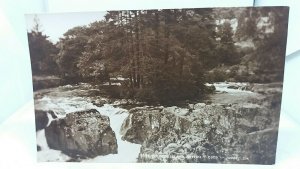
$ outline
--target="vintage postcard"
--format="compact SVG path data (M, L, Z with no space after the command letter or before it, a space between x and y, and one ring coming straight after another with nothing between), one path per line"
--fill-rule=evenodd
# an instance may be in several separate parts
M26 15L28 40L31 60L34 97L37 147L37 158L39 162L49 161L72 162L96 162L165 163L275 164L275 160L282 91L288 20L288 7L237 7L231 8L160 9L146 10L131 10L78 13L38 14Z

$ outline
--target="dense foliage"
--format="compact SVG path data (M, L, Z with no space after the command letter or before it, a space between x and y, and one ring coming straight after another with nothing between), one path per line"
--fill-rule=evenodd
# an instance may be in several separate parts
M28 41L31 60L31 63L33 75L53 74L57 74L58 73L58 69L57 65L55 61L55 57L58 52L58 50L52 42L47 39L48 37L41 32L39 23L38 22L37 18L35 18L35 27L31 30L32 31L27 33L28 37Z
M229 8L207 9L174 9L150 10L107 11L104 20L95 22L87 26L77 27L68 30L56 45L56 49L47 41L47 37L38 32L33 31L28 35L32 60L33 72L48 71L47 65L43 70L37 68L43 63L57 65L62 78L81 80L86 79L95 82L108 81L110 77L123 77L121 93L117 96L124 98L133 98L145 101L169 104L179 101L186 100L201 99L207 91L204 84L208 81L222 81L226 80L266 82L260 78L263 74L267 75L276 74L283 69L286 38L287 16L287 8L277 7L279 8ZM276 77L268 81L279 80L283 77ZM40 39L36 40L40 35Z

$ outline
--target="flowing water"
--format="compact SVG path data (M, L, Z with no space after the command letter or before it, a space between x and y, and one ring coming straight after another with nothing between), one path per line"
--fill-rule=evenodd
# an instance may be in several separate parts
M214 85L216 89L216 93L212 94L209 99L212 103L229 104L237 104L242 105L256 100L261 97L262 97L262 95L251 91L246 88L250 85L249 83L229 82L216 82L218 83L208 84L205 85L209 86Z
M80 111L88 109L96 109L103 115L109 116L111 128L115 131L118 147L118 154L114 154L103 156L98 156L92 159L86 159L81 161L90 162L136 162L140 149L140 145L128 142L121 139L120 130L122 124L124 120L128 115L128 111L124 109L116 107L110 104L105 104L102 106L97 106L92 103L95 99L104 100L106 99L95 95L93 93L97 93L97 87L89 84L82 83L78 85L70 85L62 86L54 88L46 89L35 92L35 109L44 110L50 110L54 111L56 115L60 118L71 112ZM38 151L38 161L65 161L71 158L64 154L60 151L50 149L47 144L44 130L37 131L37 145L41 146L41 151ZM53 119L49 115L50 121Z
M93 102L101 100L107 103L107 99L99 94L99 87L86 83L82 83L77 85L68 85L52 88L40 90L35 92L35 109L44 110L52 110L60 118L65 117L66 114L89 109L96 109L103 115L109 116L111 126L116 135L118 147L118 154L114 154L103 156L98 156L92 159L84 159L83 162L136 162L140 149L141 145L128 142L121 139L120 131L122 123L128 115L128 110L117 107L115 104L105 104L102 106L96 106ZM259 94L244 89L247 85L247 83L235 83L219 82L221 83L205 84L208 86L214 85L216 89L216 93L210 96L211 103L222 103L226 104L231 103L236 103L240 104L259 97ZM70 159L70 157L57 150L50 149L47 144L44 130L37 131L37 145L41 146L41 151L38 151L38 161L66 161ZM53 120L49 114L50 123ZM231 88L230 86L236 86L235 88Z

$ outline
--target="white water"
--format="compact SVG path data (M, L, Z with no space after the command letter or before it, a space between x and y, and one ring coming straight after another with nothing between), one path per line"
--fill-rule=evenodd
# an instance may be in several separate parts
M118 154L112 154L104 156L99 156L93 159L83 160L85 162L136 162L137 160L138 155L140 151L140 147L142 147L138 144L134 144L126 141L122 141L120 133L121 126L124 120L128 115L127 110L119 108L114 108L112 105L106 104L102 107L96 108L102 114L106 115L110 117L110 123L113 130L114 132L115 130L118 146Z
M90 109L96 109L103 115L109 116L110 120L110 124L114 132L115 132L118 146L118 154L112 154L104 156L98 156L92 159L86 159L81 161L86 162L136 162L140 149L141 145L128 142L121 139L120 131L122 123L128 115L127 110L109 104L105 104L101 107L95 106L92 102L95 98L89 95L88 91L97 90L89 84L84 84L76 85L77 86L68 85L55 88L42 90L35 93L36 97L35 102L35 108L43 110L52 110L60 119L69 113ZM218 82L220 83L206 84L208 86L214 85L219 93L216 98L212 98L216 103L221 102L234 102L232 95L238 96L236 102L243 102L244 98L248 100L249 96L256 97L255 93L250 91L242 90L242 88L249 84L245 83L238 83ZM43 149L38 152L38 161L66 161L71 158L59 151L50 149L47 144L44 131L42 130L37 132L37 144ZM232 85L241 87L237 89L228 89ZM104 99L106 98L95 97L98 99Z
M113 107L112 105L106 104L102 107L98 107L91 103L92 99L88 97L76 96L76 95L84 95L92 86L85 84L81 84L83 85L76 86L76 88L70 85L65 86L56 88L48 89L34 94L40 94L41 98L35 100L35 108L45 110L52 110L57 114L59 118L63 117L67 114L72 112L84 110L89 109L96 109L103 115L109 116L111 128L115 131L118 147L118 154L112 154L104 156L98 156L92 159L86 159L81 161L88 162L136 162L141 147L139 144L135 144L122 140L120 133L121 126L124 120L128 115L127 110L121 108ZM50 149L47 144L44 130L42 130L37 132L37 145L41 146L42 150L38 152L38 161L65 161L71 158L64 154L60 151Z
M249 85L248 83L234 82L216 82L218 83L208 84L208 83L205 85L209 86L213 86L211 85L215 86L216 90L216 91L220 92L235 93L253 93L252 91L244 90L242 89ZM237 86L238 88L239 89L235 89L227 88L231 86Z
M42 150L37 152L37 161L42 162L52 161L52 162L56 161L58 162L62 161L66 161L70 159L70 157L62 153L61 151L50 149L47 144L45 136L45 130L41 130L36 133L37 140L37 145L39 145L40 146Z
M249 104L247 103L251 100L255 100L259 97L262 97L259 94L248 90L244 90L250 85L249 83L229 82L215 82L217 83L209 84L204 84L207 86L215 86L217 92L210 96L210 101L214 102L212 103L229 104ZM238 89L229 88L227 88L231 86L233 86L237 88Z

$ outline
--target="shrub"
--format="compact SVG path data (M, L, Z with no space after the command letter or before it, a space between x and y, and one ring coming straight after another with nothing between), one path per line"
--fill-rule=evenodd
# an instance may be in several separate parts
M134 92L136 93L135 95L135 99L137 100L144 101L151 104L155 104L157 101L158 100L157 97L156 97L154 92L153 89L149 88L140 88L142 89L138 89Z
M121 98L122 94L122 90L120 86L112 85L108 86L105 86L104 89L108 95L109 97L117 99L121 99L122 97Z
M208 81L213 82L222 82L227 80L228 78L228 74L227 76L226 72L223 71L218 69L214 69L213 71L209 73L207 77Z

